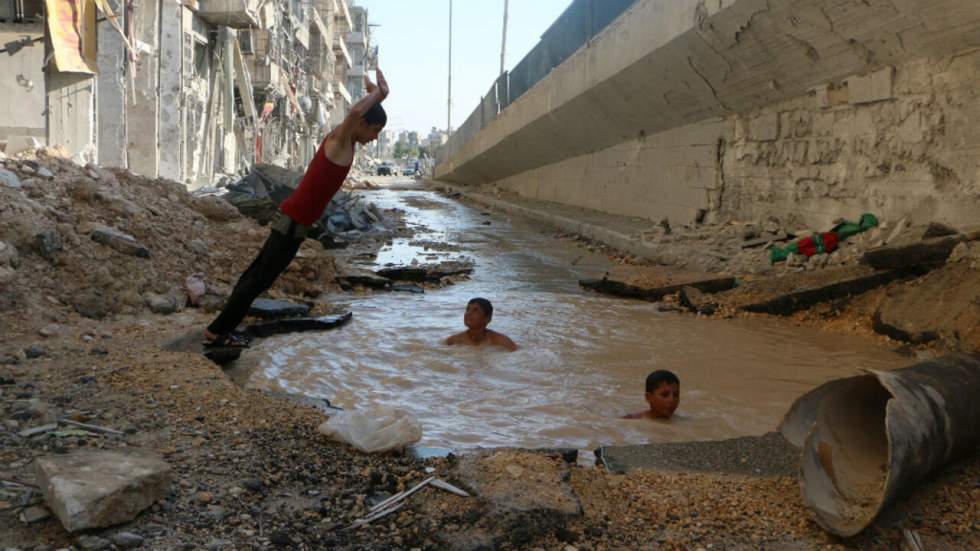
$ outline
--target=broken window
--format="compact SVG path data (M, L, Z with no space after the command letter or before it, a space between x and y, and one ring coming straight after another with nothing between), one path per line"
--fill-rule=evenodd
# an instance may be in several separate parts
M0 0L0 22L33 22L43 20L44 6L43 0Z
M194 45L193 62L194 72L198 77L206 78L209 70L209 57L208 44L195 41Z

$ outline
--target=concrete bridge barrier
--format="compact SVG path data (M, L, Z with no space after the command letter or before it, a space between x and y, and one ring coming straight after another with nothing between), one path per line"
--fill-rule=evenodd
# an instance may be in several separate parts
M523 195L625 215L686 222L728 216L751 219L774 213L793 216L802 224L821 225L841 216L870 210L884 217L923 216L956 224L971 220L980 207L977 160L980 149L980 131L970 121L980 117L980 102L975 101L980 60L980 4L969 0L639 0L521 95L512 70L506 103L496 102L500 113L488 117L486 102L454 136L436 167L436 178L459 184L491 185Z

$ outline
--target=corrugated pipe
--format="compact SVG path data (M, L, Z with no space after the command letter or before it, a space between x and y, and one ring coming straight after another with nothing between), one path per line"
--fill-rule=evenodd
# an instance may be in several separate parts
M954 354L893 371L870 371L865 375L831 381L802 396L792 406L781 426L783 436L801 450L801 485L805 502L823 528L842 537L855 536L873 523L876 518L901 492L956 458L974 452L980 444L980 355Z

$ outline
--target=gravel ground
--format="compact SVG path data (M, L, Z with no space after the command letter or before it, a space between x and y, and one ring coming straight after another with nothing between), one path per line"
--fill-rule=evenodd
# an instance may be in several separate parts
M161 342L205 325L210 315L192 308L167 317L148 312L139 294L129 303L120 299L102 320L81 317L73 295L95 287L110 296L170 291L204 258L205 274L227 274L248 261L266 232L243 220L217 222L197 210L212 210L164 182L140 182L123 173L92 178L59 161L68 178L32 182L28 197L6 204L20 229L4 233L6 240L29 251L35 232L53 224L70 245L46 258L35 252L24 253L3 291L11 307L0 314L0 480L33 484L33 459L83 449L141 448L159 453L173 468L174 481L170 495L127 524L84 535L104 539L126 530L139 536L147 549L583 549L896 549L905 528L917 531L931 549L980 549L980 453L950 466L911 491L871 529L856 538L842 542L820 531L803 505L797 481L770 437L738 443L698 443L658 446L654 470L638 470L625 475L561 464L561 459L518 450L481 464L450 457L420 460L397 454L366 455L326 439L315 430L325 417L318 409L236 386L219 368L198 355L160 350ZM506 481L508 490L538 498L513 500L486 495L464 498L430 487L412 496L402 510L358 529L348 527L374 503L433 475L467 487L466 480ZM21 505L2 495L0 502L0 548L47 550L81 546L82 538L68 534L53 517L26 525L19 520ZM153 260L113 255L77 235L76 226L101 220L105 202L120 211L111 221L154 249ZM305 269L286 274L282 293L317 295L333 259L313 250ZM71 431L27 437L17 435L47 414L120 430L123 436ZM209 256L190 251L191 245L153 228L169 219L150 208L204 229ZM59 227L46 203L69 217ZM84 209L72 211L71 190ZM228 230L248 239L226 240ZM105 180L104 196L95 196ZM35 493L29 504L41 504Z
M360 529L346 529L374 502L434 474L465 487L456 475L454 457L419 460L399 455L366 455L327 440L315 431L324 414L314 408L237 387L216 366L196 355L161 351L156 346L162 333L179 334L204 321L203 314L121 320L101 325L97 331L81 323L61 337L33 343L45 351L42 357L0 367L1 388L0 479L31 482L33 457L85 448L139 447L159 452L175 470L172 494L129 524L94 533L105 538L124 530L142 535L146 549L406 549L481 548L601 549L638 548L697 549L745 549L896 548L905 527L947 550L980 548L980 454L949 467L906 496L877 526L855 539L842 542L821 532L803 505L796 477L787 476L776 435L735 441L658 445L656 470L638 470L622 476L599 468L563 467L551 481L568 485L581 508L581 514L554 516L546 505L530 511L503 510L488 497L462 498L431 488L417 493L401 511ZM21 438L15 433L29 424L15 419L12 412L28 397L43 400L76 420L126 431L123 437L101 435ZM17 519L16 510L0 513L0 547L51 549L77 543L53 518L26 526ZM489 480L518 473L541 485L535 461L521 459L532 452L515 451L508 460L484 464Z
M753 476L793 476L798 472L800 451L785 441L780 434L773 432L760 437L745 437L719 441L704 441L677 443L660 443L631 446L614 446L600 449L601 462L614 472L631 472L637 469L650 469L666 471L704 472L738 474Z

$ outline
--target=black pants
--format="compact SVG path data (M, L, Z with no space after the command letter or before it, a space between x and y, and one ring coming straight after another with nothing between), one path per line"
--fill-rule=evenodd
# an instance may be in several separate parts
M290 224L288 235L272 229L269 236L257 257L240 277L221 313L208 327L209 332L220 335L234 330L246 315L253 301L270 287L295 257L304 238L294 238L294 224Z

